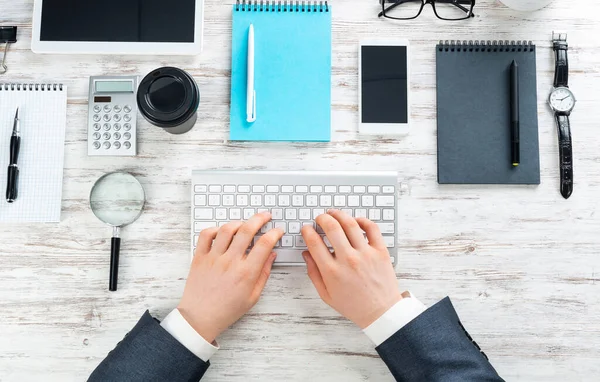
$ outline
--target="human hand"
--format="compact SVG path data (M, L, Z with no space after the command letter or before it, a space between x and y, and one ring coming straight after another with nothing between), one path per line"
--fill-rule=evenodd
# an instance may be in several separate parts
M318 233L310 226L303 226L302 234L309 250L303 253L307 266L308 275L313 283L323 301L364 330L403 297L398 287L394 269L389 258L389 253L378 226L366 218L355 219L340 210L329 210L327 214L319 215L315 221L323 230L331 243L335 252L331 253ZM362 236L365 231L368 241Z
M221 227L209 228L200 233L195 254L182 298L177 308L186 320L207 342L212 343L220 333L237 321L257 303L266 283L276 256L273 249L284 233L281 229L272 229L261 237L247 256L246 251L257 233L272 217L266 212L254 216L246 222L231 222Z

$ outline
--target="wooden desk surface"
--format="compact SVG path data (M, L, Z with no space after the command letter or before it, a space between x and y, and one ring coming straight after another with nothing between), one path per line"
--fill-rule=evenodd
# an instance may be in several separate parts
M401 257L397 272L400 287L412 290L424 303L432 304L449 294L466 326L507 381L596 381L600 372L600 181L598 108L600 80L600 3L592 0L571 1L557 0L549 8L533 13L517 13L492 0L477 1L476 18L467 22L438 21L429 8L415 21L396 22L378 19L376 0L333 0L332 143L228 143L231 11L222 1L205 0L205 53L192 57L169 57L36 55L30 51L32 0L0 0L0 25L19 25L19 41L8 50L9 73L0 77L0 82L61 82L68 85L68 109L62 213L61 224L0 226L0 381L82 381L128 331L147 308L161 319L179 302L189 265L190 169L393 170L400 172ZM436 181L436 120L434 44L441 39L532 40L537 44L539 113L542 184L538 187L469 186L439 186ZM356 328L320 301L302 268L275 269L260 303L243 319L219 339L222 349L212 358L206 381L393 381L368 339ZM144 122L139 125L139 155L134 158L93 158L86 155L88 76L107 74L144 74L162 65L175 65L193 74L202 92L198 123L190 133L174 137ZM360 38L380 37L409 38L412 44L412 129L403 137L362 137L357 135L357 45ZM98 222L88 208L88 194L94 181L106 172L121 169L137 175L147 191L148 207L138 222L123 231L119 292L107 292L110 229ZM571 118L575 155L575 192L567 202L559 195L557 134L552 114L546 104L555 69L550 40L552 29L569 31L570 84L579 101Z

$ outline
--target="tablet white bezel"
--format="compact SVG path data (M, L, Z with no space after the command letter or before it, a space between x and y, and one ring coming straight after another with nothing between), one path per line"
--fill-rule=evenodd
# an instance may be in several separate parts
M406 134L410 123L410 109L411 103L410 80L410 54L409 41L404 39L384 40L386 39L367 39L360 41L359 45L358 60L359 76L358 80L359 112L359 133L372 135L381 134L391 135L398 134ZM362 46L404 46L407 50L407 123L363 123L362 118Z
M41 17L43 0L35 0L34 5L32 32L32 43L31 48L34 53L82 54L127 54L150 55L195 55L201 53L203 44L203 16L204 0L196 0L196 9L194 39L194 43L162 43L158 42L154 43L140 42L98 42L76 41L71 42L57 41L41 41Z

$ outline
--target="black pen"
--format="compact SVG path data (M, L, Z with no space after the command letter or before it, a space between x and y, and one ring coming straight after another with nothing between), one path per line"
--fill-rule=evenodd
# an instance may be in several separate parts
M19 108L17 108L14 121L13 130L10 142L10 160L8 170L8 178L6 196L7 203L13 203L17 199L18 193L18 188L19 170L17 164L19 155L21 139L20 135L20 131Z
M511 130L511 162L514 167L518 166L520 163L520 130L519 107L519 75L517 62L513 60L511 65L510 74L510 86L511 120L510 128Z

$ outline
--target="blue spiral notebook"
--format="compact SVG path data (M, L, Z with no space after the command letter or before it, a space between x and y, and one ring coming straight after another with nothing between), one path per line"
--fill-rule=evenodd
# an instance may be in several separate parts
M251 1L238 3L233 6L231 106L230 119L230 139L238 141L330 141L331 133L331 7L325 2L310 2L294 5L279 1ZM251 23L254 29L255 63L256 119L252 124L246 121L248 35Z

